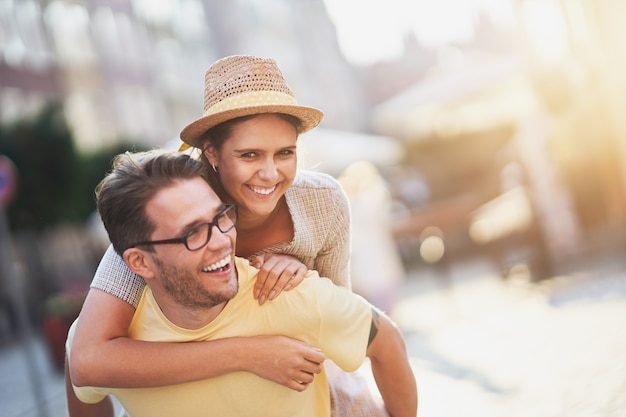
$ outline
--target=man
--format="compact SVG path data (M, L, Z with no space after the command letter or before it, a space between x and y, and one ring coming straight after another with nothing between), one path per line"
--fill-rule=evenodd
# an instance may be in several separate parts
M146 280L147 285L130 327L130 337L141 340L184 342L266 334L283 334L320 348L326 356L347 371L355 371L366 357L370 357L374 376L390 416L415 416L417 411L417 388L407 358L402 336L390 320L360 297L311 272L299 286L262 306L252 297L256 271L246 260L235 258L237 208L223 204L202 176L204 165L182 154L151 151L137 154L122 154L116 158L113 171L102 181L97 190L98 209L113 246L132 270ZM137 389L73 388L79 399L88 403L98 403L113 394L121 403L130 417L151 416L329 416L330 400L326 377L323 370L304 391L298 392L246 372L236 372L205 380L171 386ZM71 362L71 331L68 340L68 358Z

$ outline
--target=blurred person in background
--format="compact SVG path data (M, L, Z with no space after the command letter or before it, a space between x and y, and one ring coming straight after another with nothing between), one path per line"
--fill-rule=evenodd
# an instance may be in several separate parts
M286 334L318 347L344 369L354 372L367 355L371 360L376 382L390 415L413 417L417 412L417 390L401 333L387 317L362 298L311 271L299 286L264 306L258 305L253 296L257 271L247 260L234 257L238 206L223 204L204 177L206 170L202 163L183 154L158 150L135 154L121 154L114 161L114 167L97 188L97 206L115 251L122 257L131 270L144 278L147 282L129 329L130 337L141 340L183 342L264 334ZM71 417L83 415L82 403L72 400L72 392L83 401L98 405L110 395L116 396L130 416L181 416L330 416L331 398L322 364L316 362L318 377L304 371L294 379L307 389L299 393L247 372L235 372L191 383L139 389L75 388L68 392L68 403ZM101 416L112 416L110 404L104 401ZM71 330L68 339L68 363L72 363ZM163 360L148 366L159 367Z
M339 181L346 193L351 207L352 225L352 241L351 274L353 291L363 296L373 304L387 313L391 312L397 299L399 288L404 280L406 273L397 247L391 231L392 199L386 183L376 166L368 161L358 161L349 165L339 177Z
M211 184L224 202L239 206L237 255L249 259L259 270L254 295L261 304L298 285L308 269L314 269L338 285L350 289L350 217L348 201L338 182L327 174L297 170L297 137L321 123L323 113L318 109L299 105L274 60L241 55L223 58L212 65L205 74L204 115L184 128L180 135L186 147L194 148L207 168ZM81 313L73 343L72 380L77 386L144 387L183 383L211 377L236 370L245 370L296 390L302 389L292 376L301 372L311 349L287 338L236 339L182 344L170 343L148 343L131 340L128 336L128 329L145 285L144 280L130 270L119 255L110 247L100 263ZM327 361L334 415L385 416L380 398L371 397L363 375L346 373ZM149 366L160 362L160 367Z

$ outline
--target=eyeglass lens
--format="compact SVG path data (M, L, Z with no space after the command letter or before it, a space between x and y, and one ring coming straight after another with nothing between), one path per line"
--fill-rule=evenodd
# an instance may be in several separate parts
M237 219L237 210L232 206L228 206L209 223L204 223L189 231L185 236L185 244L190 251L198 250L206 245L211 240L211 233L214 225L218 228L220 232L225 233L231 230L235 226Z

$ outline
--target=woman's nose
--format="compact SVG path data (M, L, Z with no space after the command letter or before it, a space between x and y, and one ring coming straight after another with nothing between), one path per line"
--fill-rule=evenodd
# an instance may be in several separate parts
M278 176L278 171L276 165L273 160L269 160L264 163L259 172L259 177L265 180L272 181L276 180Z

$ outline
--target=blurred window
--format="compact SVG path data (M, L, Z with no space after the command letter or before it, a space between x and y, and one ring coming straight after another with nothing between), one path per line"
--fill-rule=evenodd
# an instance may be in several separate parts
M18 31L12 33L13 40L16 41L15 46L19 45L20 64L36 71L40 71L49 67L52 61L52 54L46 42L42 23L42 16L40 7L38 3L32 0L25 0L15 4L13 24L8 27Z
M249 11L247 24L251 25L252 32L281 34L280 33L289 35L289 24L292 19L290 8L286 1L249 0L245 0L242 9L248 9Z
M158 26L165 27L169 26L172 16L176 14L179 4L178 0L161 0L157 1L151 0L132 0L135 12L139 18L152 26Z
M109 7L99 7L93 11L93 23L92 27L94 40L104 58L103 60L109 62L110 59L114 62L121 61L121 56L120 51L121 47L116 20L114 13Z
M116 13L115 18L122 61L120 64L134 71L140 71L148 66L146 56L148 50L142 47L139 34L140 32L138 26L132 21L128 15L121 13Z
M14 4L10 1L0 2L0 39L2 40L0 43L0 49L1 57L10 66L16 67L21 65L25 51L25 46L19 34L16 20L14 17Z
M89 16L87 11L83 5L77 4L69 4L58 0L54 0L49 3L44 12L44 18L53 37L60 65L64 67L87 67L92 65L96 60L96 55L92 45L89 27Z
M187 0L179 2L179 6L172 17L172 29L174 36L182 42L195 41L205 42L209 41L210 32L208 31L204 9L201 2L197 0Z

